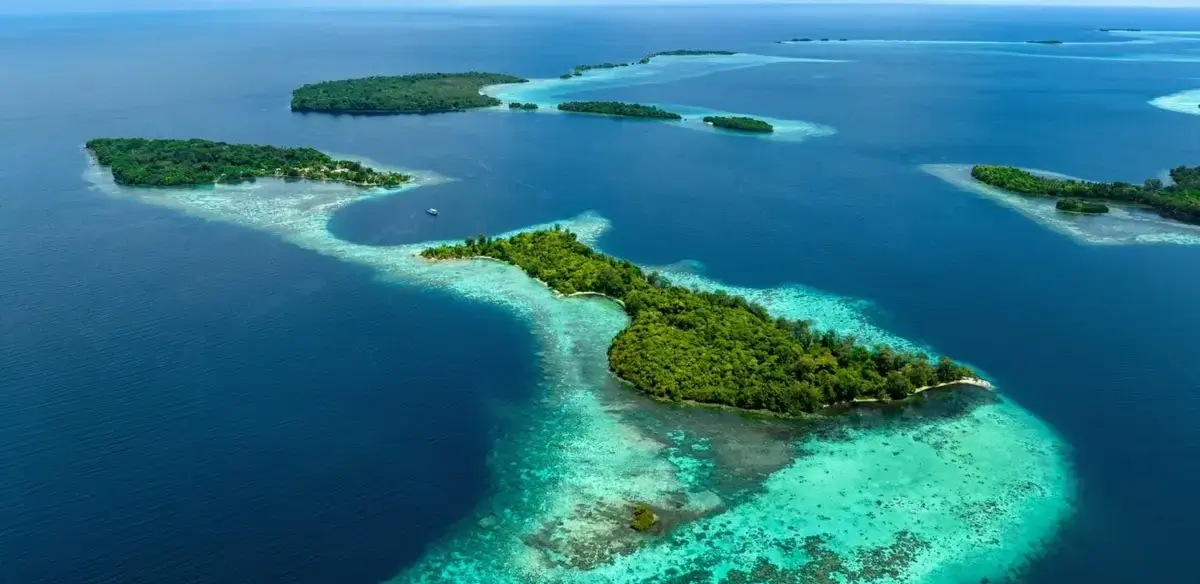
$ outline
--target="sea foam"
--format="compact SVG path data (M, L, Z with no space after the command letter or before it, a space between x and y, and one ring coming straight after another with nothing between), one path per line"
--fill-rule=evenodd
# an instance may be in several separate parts
M603 89L611 89L636 85L657 84L708 75L719 72L778 64L840 63L844 61L821 59L807 59L738 53L733 55L657 56L648 63L605 69L594 69L568 79L533 79L526 83L489 86L482 89L483 93L508 102L536 103L540 108L534 112L520 111L514 113L566 114L555 107L573 94ZM835 134L834 128L816 123L717 110L681 104L656 103L652 105L681 114L685 120L662 123L694 130L741 136L749 138L795 142ZM748 116L764 120L774 125L774 132L769 134L742 133L713 128L702 121L705 116ZM497 107L494 111L508 111L507 107Z
M922 170L947 182L960 189L980 195L1017 211L1045 227L1071 237L1081 243L1114 245L1125 244L1163 244L1200 245L1200 227L1162 218L1150 210L1108 203L1111 212L1101 215L1086 215L1060 212L1056 208L1056 199L1051 197L1025 196L1011 193L992 187L974 179L971 175L972 164L931 164L921 166ZM1074 177L1033 169L1025 169L1030 172L1066 179L1080 180Z
M360 246L337 239L325 228L332 213L356 201L378 196L404 196L403 191L444 181L444 177L415 171L416 183L398 190L362 190L339 184L264 180L251 184L198 189L129 189L116 186L108 173L93 165L85 177L104 193L273 234L300 247L372 268L386 281L432 288L504 307L528 322L537 338L543 378L538 400L519 411L503 412L514 429L498 438L490 461L494 490L477 510L392 581L399 583L563 583L829 581L954 583L1001 577L1024 564L1052 539L1073 508L1074 486L1067 447L1045 424L998 394L963 392L974 404L951 415L922 417L915 406L899 417L864 418L875 422L837 424L822 432L806 431L802 422L750 418L704 409L655 404L613 382L607 371L606 348L628 319L616 304L596 298L558 296L511 266L491 261L426 262L416 254L430 243L387 247ZM905 344L879 329L866 329L860 304L796 287L764 291L725 287L763 303L774 314L812 318L825 327ZM627 528L629 507L635 502L650 503L673 529L667 534L643 535ZM589 213L559 222L592 246L610 225L602 216ZM680 270L670 275L685 284L711 288L723 285Z

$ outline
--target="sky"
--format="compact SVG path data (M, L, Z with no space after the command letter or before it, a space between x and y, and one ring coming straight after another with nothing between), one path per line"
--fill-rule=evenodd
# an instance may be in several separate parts
M71 12L102 12L131 10L233 8L395 8L420 5L481 5L492 6L515 5L593 5L616 4L657 5L713 3L726 4L797 3L831 3L844 4L885 2L889 0L0 0L0 14L25 14ZM1194 7L1200 10L1200 0L892 0L892 3L922 4L1082 6L1173 7Z

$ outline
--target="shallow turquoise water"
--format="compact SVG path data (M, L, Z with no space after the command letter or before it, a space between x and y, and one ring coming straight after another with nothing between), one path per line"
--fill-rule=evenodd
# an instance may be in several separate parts
M1085 216L1063 213L1055 209L1056 199L1045 197L1030 197L1009 193L974 180L971 176L971 164L940 164L923 166L922 170L945 181L958 188L987 198L1014 209L1041 225L1085 243L1096 244L1161 244L1200 245L1200 226L1192 225L1165 219L1151 210L1112 205L1109 213L1098 216ZM1044 174L1056 174L1045 170L1029 169ZM1061 178L1077 179L1059 174Z
M500 445L493 466L499 491L454 536L440 543L419 563L395 578L395 582L653 582L669 574L691 574L685 581L721 581L737 571L761 570L763 560L795 577L819 563L819 556L783 552L801 546L806 537L824 537L822 550L845 560L844 571L883 570L929 582L960 582L964 578L998 577L1021 566L1048 541L1071 512L1075 492L1065 444L1043 423L1003 398L990 399L961 416L938 421L853 430L835 440L807 436L794 445L805 454L776 471L754 495L716 492L710 485L711 461L696 458L697 449L672 447L622 417L624 405L605 396L607 344L627 322L621 309L601 299L560 298L513 267L485 260L428 264L415 254L429 244L386 247L355 245L334 238L324 225L334 211L367 196L404 196L404 190L369 194L335 184L290 184L267 180L248 186L176 191L117 188L103 170L92 165L86 178L104 192L269 232L301 247L374 268L381 277L445 289L467 298L502 305L531 323L541 348L544 393L526 427ZM866 325L854 302L794 287L780 290L726 289L763 303L775 315L813 318L817 325L907 347L914 345ZM625 513L637 501L694 518L665 537L643 542L626 527ZM603 217L588 214L558 222L592 243L610 227ZM895 544L908 541L904 554L875 564L855 557ZM721 284L675 275L682 282L712 289ZM446 180L418 172L418 187Z
M660 84L714 74L719 72L781 64L836 63L840 61L821 59L808 59L738 53L733 55L671 56L656 56L648 64L634 63L626 67L588 70L581 75L567 79L554 78L534 79L522 84L500 85L485 88L483 92L506 102L529 102L538 104L539 109L533 112L519 111L515 114L543 113L562 114L555 106L568 99L573 94L589 91L627 87L633 85ZM799 120L780 119L749 112L730 112L672 103L652 104L682 115L685 119L678 121L656 122L678 127L744 137L795 142L835 134L833 128ZM772 124L774 132L767 135L750 135L713 128L702 121L706 116L752 116Z
M443 569L475 575L463 580L639 580L642 566L709 570L675 579L793 578L756 564L760 552L782 569L889 578L898 567L918 580L971 582L1026 565L1030 583L1186 581L1196 486L1196 310L1195 245L1090 245L922 171L928 165L981 162L1039 168L1104 180L1132 180L1198 158L1193 117L1151 106L1153 98L1196 88L1193 44L1163 40L1115 45L1094 26L1197 27L1191 12L880 8L868 19L843 6L765 9L452 11L422 14L230 13L49 19L0 25L0 71L23 91L0 94L2 210L0 333L1 548L20 552L2 567L21 581L119 580L131 571L167 581L360 582L434 580ZM904 412L868 409L846 428L799 425L652 403L605 381L603 349L624 318L604 301L559 299L500 264L420 265L403 253L423 243L569 222L601 248L700 287L729 289L840 331L955 356L984 370L999 386L999 398L975 392L932 396ZM824 129L793 141L740 136L687 125L524 112L375 118L291 115L285 105L291 87L320 79L468 68L552 79L575 64L629 58L676 47L728 48L779 60L751 66L664 61L662 77L577 84L570 99L613 99L668 105L686 112L737 112ZM95 135L146 135L311 146L423 169L420 188L353 195L335 187L274 184L180 195L142 191L99 197L78 180L82 142ZM693 540L667 537L586 575L569 567L630 552L630 531L617 529L634 497L651 499L684 536L747 528L753 537L719 534L719 559ZM1061 36L1077 44L1059 47L894 42L821 47L774 44L772 39L813 36L992 42ZM1135 237L1160 225L1104 225L1100 237ZM920 495L953 483L944 499Z

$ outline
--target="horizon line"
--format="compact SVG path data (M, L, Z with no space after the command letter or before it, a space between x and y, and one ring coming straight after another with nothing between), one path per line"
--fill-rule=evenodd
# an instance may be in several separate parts
M11 10L0 9L0 16L36 16L77 14L204 12L228 11L233 12L258 11L385 11L404 12L412 9L521 8L540 8L555 9L614 7L629 8L674 8L697 7L839 6L846 7L865 6L999 8L1059 8L1140 10L1149 9L1200 9L1198 5L1181 3L1188 0L1151 0L1134 4L1111 3L1106 0L710 0L660 0L656 2L643 0L571 0L564 2L557 0L417 0L400 5L369 0L332 3L321 0L303 0L293 3L282 0L270 0L254 5L238 0L204 0L165 6L131 6L97 9L94 4L45 8L41 7Z

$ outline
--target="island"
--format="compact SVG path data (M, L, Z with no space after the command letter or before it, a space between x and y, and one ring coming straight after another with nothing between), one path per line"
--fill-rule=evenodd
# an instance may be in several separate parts
M774 127L767 122L753 118L738 116L705 116L702 121L715 127L732 130L757 133L773 133Z
M343 182L364 187L397 186L412 180L411 176L400 173L375 170L353 161L337 160L312 148L284 148L260 145L232 144L198 139L181 140L131 138L95 138L87 142L86 147L100 165L110 168L115 181L120 185L162 187L195 186L251 182L258 178L279 178L287 180L314 180Z
M651 58L661 56L730 56L738 53L734 51L722 50L705 50L683 49L675 49L677 50L664 51L653 53L646 57Z
M682 119L682 115L653 106L610 101L575 101L558 104L557 109L565 112L599 114L613 116L678 120Z
M1057 45L1062 45L1064 41L1058 40L1030 40L1025 42L1028 44Z
M1142 29L1138 28L1102 28L1098 30L1101 32L1142 32Z
M569 79L583 75L585 71L620 68L635 65L642 65L650 63L653 58L660 56L694 56L717 55L728 56L738 54L734 51L718 50L704 50L679 49L652 53L643 57L634 63L607 63L578 65L569 72L561 75L559 79Z
M631 64L625 63L607 63L584 65L578 65L573 68L572 72L563 75L562 78L569 78L575 76L580 76L585 72L591 70L613 69L623 67L627 67Z
M1041 176L1014 167L983 165L975 165L971 171L972 178L985 184L1018 194L1106 201L1145 206L1153 209L1164 217L1194 224L1200 224L1200 166L1192 167L1180 166L1170 171L1170 177L1173 184L1167 185L1157 178L1146 179L1141 185L1118 182L1109 183L1081 181Z
M461 73L436 73L390 76L380 76L307 84L293 91L291 111L350 114L423 114L459 111L501 105L501 100L480 93L481 88L487 85L525 83L526 79L504 74L477 72Z
M975 372L944 357L933 366L923 354L897 351L882 345L868 347L858 344L854 337L814 330L808 322L771 317L762 306L723 292L705 292L674 285L655 272L646 272L630 262L601 254L579 241L571 231L555 228L526 232L506 238L468 237L464 243L425 248L420 255L429 260L489 258L514 265L558 293L567 296L586 294L607 296L621 305L631 323L614 338L607 352L611 371L639 391L660 400L713 405L791 416L803 415L832 404L860 401L903 399L931 387L976 380Z
M509 109L522 110L528 111L535 110L539 109L539 106L535 103L530 102L526 103L512 102L508 104Z
M1101 214L1109 212L1109 208L1105 205L1101 203L1071 198L1064 198L1057 201L1056 205L1056 209L1066 212L1089 214Z

